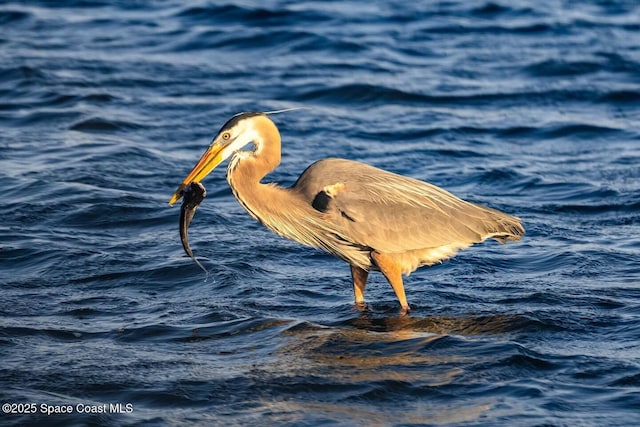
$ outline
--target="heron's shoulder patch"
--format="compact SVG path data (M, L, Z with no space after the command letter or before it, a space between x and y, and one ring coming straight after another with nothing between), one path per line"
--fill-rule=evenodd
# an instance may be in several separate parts
M339 192L346 191L346 187L344 183L338 181L337 183L325 186L321 191L316 194L312 203L312 207L317 210L321 212L327 212L329 209L329 205L332 199L336 197Z

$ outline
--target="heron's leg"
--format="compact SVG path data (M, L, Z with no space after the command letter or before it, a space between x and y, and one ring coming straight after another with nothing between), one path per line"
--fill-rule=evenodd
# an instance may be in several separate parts
M393 288L402 308L403 313L410 311L410 308L407 301L403 284L401 267L398 263L394 261L392 257L386 254L373 251L370 255L382 273Z
M354 293L355 297L355 301L358 306L364 305L364 294L367 280L369 272L359 267L352 265L350 265L353 282Z

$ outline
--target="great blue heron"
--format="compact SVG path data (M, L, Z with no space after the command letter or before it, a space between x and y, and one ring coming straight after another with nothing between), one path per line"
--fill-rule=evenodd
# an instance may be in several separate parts
M519 240L525 231L519 218L465 201L434 185L373 167L359 162L336 158L323 159L310 165L290 188L262 182L263 178L280 164L281 156L281 136L276 126L265 112L248 112L235 115L223 125L211 144L171 198L170 205L181 198L188 183L201 181L220 163L232 155L227 171L227 180L235 197L250 215L275 233L303 244L322 249L350 264L356 304L364 305L364 293L369 271L378 269L392 286L404 312L410 311L401 277L424 265L431 265L453 256L458 250L492 237L503 244L508 240ZM238 151L251 142L255 145L253 151Z

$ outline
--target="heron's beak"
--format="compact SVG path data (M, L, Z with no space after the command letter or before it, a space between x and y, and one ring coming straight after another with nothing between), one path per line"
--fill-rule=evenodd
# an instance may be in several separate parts
M192 182L199 182L204 178L219 164L224 160L223 150L227 145L215 142L205 151L197 163L177 189L169 201L169 205L172 205L181 198L185 187Z

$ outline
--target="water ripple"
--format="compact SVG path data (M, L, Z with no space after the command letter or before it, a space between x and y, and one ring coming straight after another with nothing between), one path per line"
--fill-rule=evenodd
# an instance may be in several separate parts
M639 65L637 38L640 8L635 1L586 2L579 7L561 2L450 1L430 4L403 2L230 2L226 4L81 1L0 4L0 124L0 193L3 199L0 229L0 344L2 401L59 404L133 403L131 414L2 415L7 425L185 425L190 424L273 425L638 425L640 236ZM250 219L233 198L220 167L206 179L208 195L191 227L192 247L211 273L205 276L182 251L177 230L178 210L165 203L227 117L240 111L271 110L292 107L309 109L273 116L283 136L283 164L265 180L291 185L306 165L328 155L352 158L439 185L461 197L521 216L527 231L522 241L503 246L491 241L465 250L452 260L412 274L405 282L413 312L399 317L396 296L379 273L371 273L365 311L354 308L348 267L339 260L277 237Z

